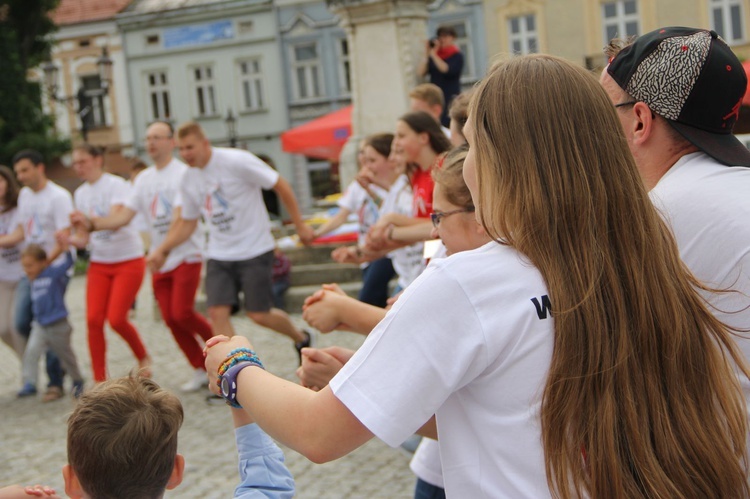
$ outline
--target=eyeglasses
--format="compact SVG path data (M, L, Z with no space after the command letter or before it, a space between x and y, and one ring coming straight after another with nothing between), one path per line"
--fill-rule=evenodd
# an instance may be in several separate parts
M433 212L430 214L430 218L434 227L438 228L442 219L449 216L454 214L461 213L473 212L475 209L460 209L447 212Z
M618 108L629 105L633 105L637 103L639 101L626 101L628 102L624 102L617 104L614 105L615 108Z
M149 141L156 141L160 140L171 139L172 137L171 135L167 136L155 135L151 136L146 136L145 140L148 142Z

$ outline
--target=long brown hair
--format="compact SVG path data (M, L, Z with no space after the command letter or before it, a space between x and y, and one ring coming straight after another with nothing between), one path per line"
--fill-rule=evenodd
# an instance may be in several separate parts
M574 64L552 56L536 55L512 59L494 66L477 89L469 109L470 140L476 162L477 209L487 234L525 254L540 271L548 286L555 323L554 350L541 406L541 427L548 483L553 494L562 497L628 498L633 497L748 497L746 455L747 417L745 403L733 365L747 374L748 369L728 330L708 310L695 288L703 288L683 265L670 232L650 202L625 139L613 105L592 74Z
M0 165L0 175L5 179L7 186L4 198L0 200L0 204L3 208L0 212L4 213L17 207L18 197L20 190L19 184L12 170L8 167L4 165Z

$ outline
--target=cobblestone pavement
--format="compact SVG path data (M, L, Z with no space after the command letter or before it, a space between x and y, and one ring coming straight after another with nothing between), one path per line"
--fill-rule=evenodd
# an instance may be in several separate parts
M155 363L154 377L162 386L179 394L185 409L185 421L180 433L179 452L186 457L185 481L175 490L167 493L167 498L231 498L237 479L237 461L230 414L225 405L210 405L205 402L205 392L181 394L178 387L192 375L191 369L164 324L153 320L153 300L148 282L144 282L138 298L137 316L134 320ZM11 350L0 344L0 378L3 382L0 391L0 484L23 483L47 483L62 493L64 489L60 469L66 461L66 419L75 402L69 397L50 403L42 403L39 398L16 399L15 394L20 387L20 365ZM408 467L408 458L398 450L392 449L376 438L355 452L331 463L316 465L290 449L284 449L288 465L295 478L299 498L411 497L415 479ZM246 317L233 318L236 331L251 338L268 370L296 382L294 371L297 365L296 353L288 339L271 331L252 325ZM66 299L74 328L73 343L84 375L90 380L91 369L86 341L84 308L85 278L76 276L71 282ZM107 330L108 366L112 376L126 375L136 362L126 345L114 331ZM362 341L357 335L341 333L317 337L319 346L334 344L356 348ZM46 374L40 374L40 383L46 382ZM294 320L302 325L301 316L295 315Z

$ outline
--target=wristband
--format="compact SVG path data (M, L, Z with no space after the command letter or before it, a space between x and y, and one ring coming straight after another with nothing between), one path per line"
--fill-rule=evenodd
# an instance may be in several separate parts
M231 406L235 408L241 408L241 405L237 402L236 397L237 388L236 379L240 371L246 367L255 366L265 369L258 357L253 350L245 348L239 348L230 352L218 370L218 377L217 384L225 401Z
M218 381L221 393L222 396L230 407L241 409L242 407L237 400L237 384L236 380L238 375L244 368L252 366L260 367L255 362L243 361L235 364L231 367L222 375L220 377Z

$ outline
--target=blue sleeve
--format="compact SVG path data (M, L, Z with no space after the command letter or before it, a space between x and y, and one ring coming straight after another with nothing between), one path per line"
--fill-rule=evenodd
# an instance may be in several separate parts
M74 262L70 250L68 249L63 252L64 256L65 256L64 260L58 263L54 262L47 267L45 274L51 277L55 278L66 275L68 270L72 267Z
M234 431L239 455L239 463L240 483L235 489L234 498L246 499L257 498L282 499L294 497L295 489L293 477L284 463L284 456L281 450L266 433L255 424L241 426Z

